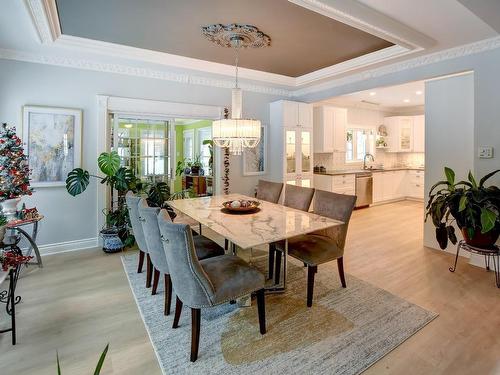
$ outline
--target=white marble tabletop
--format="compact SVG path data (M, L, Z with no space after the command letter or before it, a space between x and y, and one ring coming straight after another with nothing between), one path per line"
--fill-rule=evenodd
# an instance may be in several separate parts
M251 214L239 215L228 214L221 211L222 203L230 200L241 199L256 200L253 198L238 194L225 195L168 201L169 205L219 234L241 248L251 248L259 245L266 244L322 229L343 224L343 222L276 204L260 200L260 211Z

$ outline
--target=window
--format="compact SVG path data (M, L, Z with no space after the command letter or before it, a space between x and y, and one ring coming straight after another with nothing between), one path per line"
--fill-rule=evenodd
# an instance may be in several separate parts
M194 158L194 131L195 130L192 129L188 130L184 130L183 133L183 157L184 159L192 161Z
M206 140L212 140L211 131L211 127L206 127L198 129L198 143L200 159L203 169L207 175L209 171L210 149L209 144L202 144Z
M374 138L372 130L365 129L359 128L348 128L346 134L346 162L362 162L366 153L369 153L373 146Z
M117 150L121 160L121 165L132 169L136 176L143 180L152 181L168 181L170 168L169 133L169 121L147 119L127 118L120 117L115 119L113 139L113 149Z

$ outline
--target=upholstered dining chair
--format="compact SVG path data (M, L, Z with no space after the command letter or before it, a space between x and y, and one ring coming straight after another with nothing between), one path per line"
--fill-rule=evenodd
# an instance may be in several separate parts
M284 206L308 212L316 189L286 184L285 189ZM271 244L270 253L270 260L274 258L274 253L276 254L275 271L275 284L280 283L281 258L285 243L284 240L276 243ZM272 271L271 260L270 262L269 273L269 278L272 278Z
M316 214L344 222L344 224L302 235L289 239L288 246L288 254L306 264L308 269L307 284L307 306L311 307L313 298L314 280L318 266L336 259L342 287L346 288L346 283L344 274L343 257L346 238L350 219L356 200L356 196L333 193L320 190L316 190L313 209Z
M156 294L160 276L162 274L164 275L165 293L165 303L164 314L169 316L171 302L172 290L168 265L163 248L157 218L160 208L156 207L149 207L146 199L141 199L139 203L139 220L141 221L145 239L153 266L153 274L152 295ZM224 250L216 243L203 236L197 235L194 240L199 246L200 251L196 254L199 259L204 259L224 254ZM166 209L167 214L168 218L172 220Z
M125 198L133 233L139 249L139 254L138 273L142 273L143 263L146 256L146 265L147 269L146 280L146 286L148 289L151 285L152 273L152 265L144 235L142 225L139 219L139 210L138 206L141 199L140 197L136 196L131 192L128 192Z
M266 331L265 316L264 275L237 256L231 255L223 255L203 260L197 260L195 245L190 226L183 224L175 224L170 221L166 212L162 210L158 216L158 223L162 237L163 246L171 274L172 283L176 293L176 305L173 328L178 328L181 311L184 304L191 308L191 349L190 360L193 362L197 360L198 354L201 323L201 308L213 307L252 293L256 291L260 333L265 335Z

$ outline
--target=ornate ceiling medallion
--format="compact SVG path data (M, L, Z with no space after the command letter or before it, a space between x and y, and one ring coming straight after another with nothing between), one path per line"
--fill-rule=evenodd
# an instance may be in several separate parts
M237 42L239 48L260 48L270 46L271 42L270 37L262 32L255 26L244 24L230 24L226 25L220 24L213 24L202 27L202 34L210 41L222 47L231 48L235 48L235 42Z

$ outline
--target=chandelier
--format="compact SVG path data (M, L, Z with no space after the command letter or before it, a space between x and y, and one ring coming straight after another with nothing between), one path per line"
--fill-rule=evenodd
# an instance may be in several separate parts
M242 112L242 91L239 87L238 82L238 72L239 52L240 48L262 48L270 45L270 38L255 27L250 25L233 24L227 25L216 24L202 27L203 35L209 40L223 47L235 49L235 86L232 90L232 98L231 117L217 120L212 123L212 136L214 144L220 147L229 148L229 152L234 155L241 155L243 148L254 148L259 144L261 135L261 123L259 120L244 118Z

